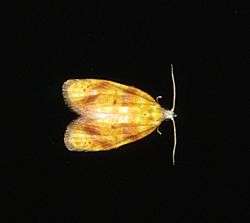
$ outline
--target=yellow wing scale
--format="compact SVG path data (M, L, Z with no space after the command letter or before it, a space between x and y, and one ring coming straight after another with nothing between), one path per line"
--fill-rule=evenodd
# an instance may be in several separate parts
M120 147L122 145L141 139L156 129L164 118L161 106L148 94L136 88L120 84L112 81L89 79L76 79L66 81L63 86L63 94L66 102L75 112L79 113L81 117L68 125L65 135L65 145L69 150L78 151L96 151L107 150Z

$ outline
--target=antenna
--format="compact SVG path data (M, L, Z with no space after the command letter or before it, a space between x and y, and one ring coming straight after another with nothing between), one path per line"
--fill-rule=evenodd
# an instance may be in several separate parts
M171 110L173 113L173 115L171 119L172 123L173 123L174 137L173 154L172 152L173 165L175 165L175 157L176 145L177 141L176 134L176 127L174 118L176 115L174 113L175 106L176 96L176 89L174 76L173 69L173 64L171 64L171 73L172 77L173 89L173 102Z
M173 89L173 104L171 110L172 111L174 111L175 107L176 95L176 89L174 76L173 69L173 64L171 64L171 73L172 77Z
M176 127L175 122L173 118L171 118L172 124L173 122L174 136L174 141L173 150L172 157L173 161L173 165L175 165L175 158L176 144L177 141L176 136Z

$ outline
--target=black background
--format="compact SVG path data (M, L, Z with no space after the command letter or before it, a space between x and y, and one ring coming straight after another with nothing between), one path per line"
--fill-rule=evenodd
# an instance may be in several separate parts
M12 56L17 70L11 78L14 78L11 104L14 108L11 112L14 123L10 125L8 146L4 147L2 165L7 176L4 193L7 199L4 210L7 214L7 222L19 222L23 220L34 222L207 222L246 222L250 212L249 197L249 151L247 123L249 101L245 98L248 94L249 38L249 11L246 6L222 1L215 3L204 1L164 1L133 3L117 1L116 3L88 1L73 3L58 1L57 3L40 1L32 4L19 3L17 16L13 22L18 44ZM177 139L176 165L172 166L173 129L170 122L161 123L162 136L155 132L143 139L114 151L95 153L75 153L67 151L63 142L64 131L68 123L77 116L66 107L62 98L61 87L65 80L75 78L101 78L135 86L147 92L154 97L162 95L161 105L166 108L172 106L172 87L170 66L173 63L177 89L176 111Z

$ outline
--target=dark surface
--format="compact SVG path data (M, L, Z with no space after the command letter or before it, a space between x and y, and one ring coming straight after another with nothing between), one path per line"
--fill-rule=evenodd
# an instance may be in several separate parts
M19 109L13 112L14 123L11 127L10 144L5 150L1 164L8 178L4 182L4 193L7 197L4 210L7 214L8 220L2 222L21 222L25 219L34 222L248 222L250 210L249 199L249 162L250 154L248 140L249 131L243 128L249 115L246 97L249 93L247 80L249 61L248 49L249 12L244 5L220 3L212 4L205 1L190 2L164 1L136 4L103 2L98 4L85 2L81 4L59 2L55 3L35 3L31 5L20 3L17 18L14 22L14 26L17 31L18 47L13 56L17 61L14 86L16 90L11 105ZM161 125L162 137L155 132L142 140L126 145L115 151L95 153L75 153L67 151L63 142L64 131L68 123L77 116L64 105L60 88L65 80L75 78L101 78L135 86L147 92L154 97L162 95L161 105L169 108L172 104L172 88L170 67L173 63L177 89L176 113L177 137L176 167L171 164L173 130L169 121Z

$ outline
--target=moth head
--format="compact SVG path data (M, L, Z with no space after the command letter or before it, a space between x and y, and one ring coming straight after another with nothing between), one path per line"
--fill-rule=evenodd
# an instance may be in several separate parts
M175 119L173 118L177 116L178 115L173 112L175 111L169 110L164 109L163 114L165 120L170 119Z

